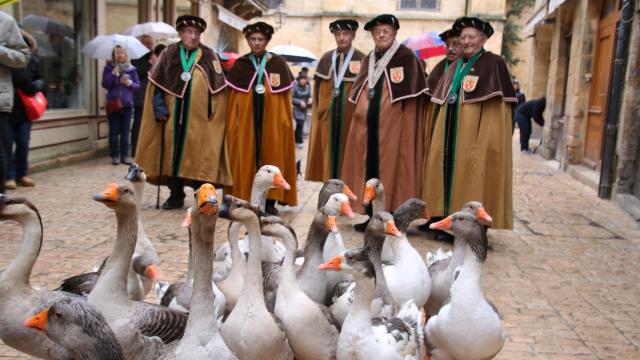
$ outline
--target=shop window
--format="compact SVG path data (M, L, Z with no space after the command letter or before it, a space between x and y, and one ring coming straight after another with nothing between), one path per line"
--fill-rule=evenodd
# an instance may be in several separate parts
M39 68L45 83L45 94L48 99L48 109L86 109L87 97L84 88L87 81L83 76L85 63L81 48L85 42L84 35L87 24L82 15L89 9L83 9L83 1L79 0L33 0L20 2L22 18L20 22L24 29L28 32L37 40L38 46L37 54L39 61Z
M438 4L437 0L399 0L399 6L400 10L436 10Z

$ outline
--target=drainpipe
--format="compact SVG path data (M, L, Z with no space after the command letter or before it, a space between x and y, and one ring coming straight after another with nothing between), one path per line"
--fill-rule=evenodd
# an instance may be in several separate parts
M615 57L614 61L612 85L609 91L609 102L607 108L607 115L605 127L605 134L602 158L603 159L600 177L598 197L606 199L610 199L614 180L614 172L616 139L618 130L618 124L624 79L626 58L628 53L628 42L630 35L635 6L633 0L622 0L622 5L620 25L616 45Z

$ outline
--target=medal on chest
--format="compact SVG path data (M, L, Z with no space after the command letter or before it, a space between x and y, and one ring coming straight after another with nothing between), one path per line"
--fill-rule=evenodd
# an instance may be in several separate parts
M370 88L367 93L368 99L373 99L373 98L375 95L375 88Z
M340 93L340 88L334 88L332 92L332 97L336 98L339 97Z
M190 80L191 78L191 74L189 72L185 71L183 71L180 76L181 80L186 82Z
M265 85L259 84L255 86L255 92L258 94L264 94L266 91Z

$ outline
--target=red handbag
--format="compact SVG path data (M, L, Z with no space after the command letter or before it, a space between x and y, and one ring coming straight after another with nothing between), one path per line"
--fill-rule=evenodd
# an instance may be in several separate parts
M47 99L41 91L36 92L34 95L27 95L22 89L17 89L17 92L23 104L24 109L27 117L29 121L33 122L38 120L41 118L47 107L48 103Z

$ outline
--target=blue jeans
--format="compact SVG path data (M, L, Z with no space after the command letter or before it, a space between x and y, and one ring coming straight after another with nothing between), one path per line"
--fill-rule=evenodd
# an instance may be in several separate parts
M6 161L6 180L14 180L19 179L27 175L28 171L28 161L29 145L31 125L30 121L16 121L10 120L5 123L4 146ZM13 146L15 143L15 153L13 150Z
M113 113L108 115L109 127L109 140L110 156L113 158L119 158L123 159L128 156L129 142L132 112L133 108L131 107L123 107L120 112Z

